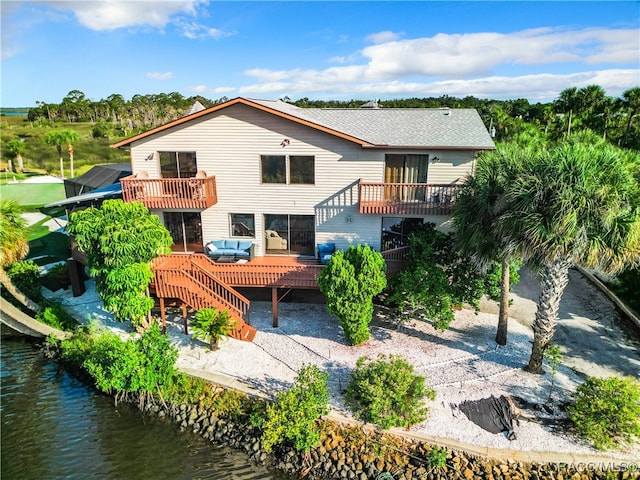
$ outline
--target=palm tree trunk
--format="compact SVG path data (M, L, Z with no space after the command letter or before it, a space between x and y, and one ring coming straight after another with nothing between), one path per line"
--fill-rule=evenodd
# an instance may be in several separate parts
M524 369L531 373L540 374L544 373L542 367L544 351L554 334L558 316L560 301L565 288L568 283L568 272L572 264L565 260L556 260L543 266L540 276L541 291L536 314L532 327L534 335L533 345L529 363Z
M18 173L22 173L24 169L24 165L23 158L21 154L17 154L16 159L17 163L16 168L16 172Z
M70 178L74 178L74 154L73 145L68 143L67 148L69 157L70 165Z
M508 324L509 304L510 276L510 265L508 256L505 256L502 260L501 294L499 309L498 326L495 340L498 345L506 345L507 341Z
M0 283L2 287L6 289L8 293L12 296L19 302L27 308L34 312L40 312L40 306L25 295L17 289L3 268L0 268Z

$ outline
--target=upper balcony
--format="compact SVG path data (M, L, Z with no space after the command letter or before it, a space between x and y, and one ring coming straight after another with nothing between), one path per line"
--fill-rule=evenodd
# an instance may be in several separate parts
M149 209L196 209L203 210L217 203L217 197L215 175L201 178L171 178L151 179L133 175L121 179L123 199L125 202L140 201Z
M361 181L359 185L359 212L365 214L404 215L450 215L457 195L461 185L445 184L403 183L373 183Z

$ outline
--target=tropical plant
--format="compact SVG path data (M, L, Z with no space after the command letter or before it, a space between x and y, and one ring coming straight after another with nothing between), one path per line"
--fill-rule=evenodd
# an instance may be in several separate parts
M74 236L80 251L86 253L86 263L90 269L90 274L96 278L96 287L106 309L112 311L120 322L129 319L136 325L141 325L155 303L148 295L148 288L153 277L150 262L159 255L169 253L172 240L170 235L157 216L150 214L146 207L138 202L125 203L121 200L106 200L99 209L91 208L75 212L71 215L68 230Z
M514 260L518 262L518 253L511 250L500 230L500 226L498 221L508 207L505 201L505 192L519 165L529 160L537 148L537 139L520 137L519 141L498 146L497 150L483 154L478 161L476 171L465 179L454 207L452 219L455 226L457 245L483 272L487 272L497 261L500 265L501 279L501 288L499 305L498 326L495 341L500 345L507 344L509 297L511 273L510 265Z
M289 440L298 451L308 451L320 441L320 430L318 426L318 420L329 411L328 407L329 397L327 386L328 376L326 372L322 372L314 365L304 365L300 370L291 389L278 393L276 402L267 405L264 421L259 425L262 429L262 444L266 451L271 451L273 446Z
M210 349L215 351L218 347L218 343L221 337L229 335L232 332L236 322L230 316L228 310L219 310L215 308L203 308L196 313L191 323L194 339L200 337L210 341Z
M534 338L531 356L526 370L532 373L541 373L544 348L552 339L557 321L560 298L567 284L569 268L577 264L609 273L621 271L625 266L640 264L640 187L626 164L626 154L594 135L577 135L553 148L538 155L530 162L523 164L511 181L505 195L507 209L500 219L500 224L508 244L534 265L539 266L541 293L533 326Z
M640 382L630 377L626 378L611 377L605 378L588 377L586 381L577 387L573 405L569 406L567 410L569 417L583 435L593 441L596 448L603 449L619 446L621 442L630 442L635 437L640 437Z
M390 285L390 293L385 303L396 307L401 318L408 318L430 321L437 330L446 330L455 317L453 308L459 308L466 302L478 308L480 299L485 292L485 278L469 258L469 256L458 251L452 235L436 230L434 223L427 223L415 227L408 240L407 267L391 278Z
M55 146L58 152L60 165L60 176L64 179L64 166L62 154L62 147L66 145L69 156L70 164L70 176L74 177L74 160L73 143L77 141L79 137L76 131L69 129L58 130L50 132L45 136L43 140L45 144Z
M318 280L320 291L326 296L328 310L339 319L343 328L347 342L352 345L357 345L362 343L370 337L368 326L373 316L373 298L386 287L386 264L382 256L367 245L349 246L348 251L338 251L334 253L326 266L320 273Z
M113 332L108 331L100 333L81 332L70 339L61 342L61 349L63 358L81 363L86 372L92 376L98 389L106 393L115 393L116 397L137 394L141 404L152 397L154 393L160 394L165 386L171 385L177 373L175 366L179 351L162 332L158 324L154 322L138 340L123 340Z
M24 260L22 261L14 262L7 268L6 272L17 289L33 301L37 302L42 298L41 290L41 286L39 282L40 274L40 267L34 262L30 260Z
M405 359L398 355L391 355L387 356L380 354L377 360L372 360L367 357L362 357L358 359L349 384L346 395L346 403L353 410L356 417L367 422L373 423L385 429L393 427L409 427L426 419L428 414L428 409L423 403L425 399L435 400L435 390L425 387L425 378L419 375L414 374L413 366Z
M54 301L46 300L42 302L42 309L37 313L36 318L39 321L59 330L72 331L78 326L78 322L66 311L62 305Z
M551 400L552 391L555 383L555 379L560 365L562 361L563 356L561 350L559 346L549 342L546 346L543 353L544 357L547 361L551 369L549 373L552 378L549 391L548 400Z
M6 143L5 148L6 155L11 159L15 159L16 163L13 170L18 173L22 173L24 168L23 161L23 156L26 152L26 146L23 140L15 138L11 139Z
M15 201L9 200L0 200L0 283L8 293L24 306L35 312L40 310L39 305L24 294L15 286L5 270L11 264L22 259L27 255L29 248L26 238L26 222L21 216L21 209Z

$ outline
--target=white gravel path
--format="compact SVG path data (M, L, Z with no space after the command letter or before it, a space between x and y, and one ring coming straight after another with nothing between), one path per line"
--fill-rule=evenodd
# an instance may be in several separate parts
M234 378L267 395L291 385L299 368L306 363L314 363L328 372L332 408L349 416L344 404L342 391L346 388L351 370L361 356L375 357L379 354L400 354L411 362L417 372L427 377L427 383L437 391L436 401L430 403L430 414L427 421L412 428L413 432L465 442L480 446L505 449L562 452L581 454L602 454L578 438L531 421L521 421L515 430L518 439L511 441L503 434L491 434L472 423L452 406L461 402L505 394L525 399L530 402L554 406L566 401L584 377L566 366L560 366L550 400L551 375L534 375L521 370L529 358L532 336L530 328L515 321L510 320L508 346L500 347L495 344L496 315L463 310L456 313L456 319L446 332L438 332L425 322L398 325L387 321L383 315L378 315L371 324L372 338L363 345L356 347L347 346L337 320L320 304L280 303L279 308L279 328L271 327L271 303L253 301L251 308L251 319L258 332L253 343L223 338L219 351L209 352L206 343L184 334L182 319L176 315L169 316L168 330L180 353L178 367L219 374ZM93 318L124 333L131 326L114 322L111 314L103 310L93 287L93 282L89 280L87 293L75 299L66 292L59 291L48 296L61 300L76 316L84 321ZM623 450L605 453L612 458L635 461L640 458L640 443Z

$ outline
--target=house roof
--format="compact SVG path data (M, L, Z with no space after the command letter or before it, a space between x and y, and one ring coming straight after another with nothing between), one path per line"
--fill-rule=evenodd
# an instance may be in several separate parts
M65 184L77 186L76 191L81 193L112 184L125 176L131 175L132 172L130 163L120 163L114 164L98 165L94 166L88 171L82 175L69 179L65 179Z
M66 210L69 209L91 206L104 200L122 196L122 188L120 183L116 182L91 191L87 193L70 197L65 199L48 204L40 208L41 212L50 216L60 217L66 215Z
M350 109L336 108L303 108L281 101L247 99L240 97L181 118L167 124L113 144L114 148L121 147L176 126L180 125L235 104L244 104L359 144L366 148L414 148L467 149L471 150L494 149L495 146L477 111L473 109L434 109L412 108L392 109L378 108Z

